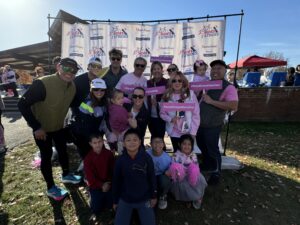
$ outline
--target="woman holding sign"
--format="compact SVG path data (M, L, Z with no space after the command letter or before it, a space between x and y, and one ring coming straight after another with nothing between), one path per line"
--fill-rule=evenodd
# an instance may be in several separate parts
M162 98L160 113L161 118L166 122L166 130L171 139L174 151L179 150L179 142L181 135L185 134L189 134L195 136L198 128L200 124L200 114L199 105L196 96L193 91L189 90L189 84L186 78L180 70L173 78L169 80L168 88L164 94Z
M164 78L163 77L163 68L162 64L158 61L154 61L151 66L151 75L150 80L147 81L147 88L152 89L153 89L153 93L153 94L149 93L147 100L150 118L148 126L152 137L153 136L164 138L165 130L165 121L160 118L159 111L159 106L158 102L160 102L162 97L163 93L158 93L165 88L167 84L168 80ZM154 94L155 92L156 90L158 94Z

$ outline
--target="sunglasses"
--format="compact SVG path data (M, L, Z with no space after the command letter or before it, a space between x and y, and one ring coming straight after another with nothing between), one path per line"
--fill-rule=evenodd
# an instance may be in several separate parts
M178 83L176 82L181 83L182 83L182 80L178 79L174 79L173 78L172 83Z
M106 90L104 89L96 88L92 88L92 91L97 91L95 92L99 91L104 92Z
M91 67L95 69L95 68L102 69L102 65L95 64L91 64Z
M143 99L144 97L144 95L139 95L133 94L132 97L134 99L138 99L136 98Z
M168 68L167 71L170 72L174 72L178 70L175 68Z
M68 73L76 74L78 70L78 68L70 67L71 66L66 66L62 65L61 67L63 71L63 72Z
M135 64L135 67L140 68L145 68L146 65L144 64Z
M111 57L111 60L114 61L121 61L121 58L113 57Z

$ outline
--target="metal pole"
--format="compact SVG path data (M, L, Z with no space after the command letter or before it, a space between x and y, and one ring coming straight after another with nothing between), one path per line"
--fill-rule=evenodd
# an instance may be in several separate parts
M48 14L48 70L49 74L51 73L50 70L51 66L50 57L50 43L51 45L50 40L50 17L51 19L50 14Z
M237 67L238 60L239 56L240 43L242 27L243 17L244 13L242 9L241 11L241 15L240 24L239 32L238 45L236 61L235 71L234 78L234 85L237 89L238 87L238 85L236 81ZM229 130L231 118L231 112L228 117L228 120L226 132L226 136L224 146L224 152L223 154L225 157L226 153L226 152L228 141Z

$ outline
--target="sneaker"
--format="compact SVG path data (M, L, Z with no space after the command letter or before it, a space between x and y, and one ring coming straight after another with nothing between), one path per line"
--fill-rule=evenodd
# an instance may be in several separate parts
M3 154L5 154L7 150L8 149L4 146L1 146L0 149L0 155Z
M57 201L59 201L65 198L68 194L68 192L64 189L58 187L54 185L54 186L47 191L47 196L52 198Z
M199 200L193 201L192 204L195 210L196 209L197 210L201 208L202 201L200 198Z
M158 203L158 208L161 209L166 209L168 204L167 201L167 195L164 195L160 197Z
M70 174L67 175L62 177L62 179L61 179L63 183L66 183L77 184L81 182L81 176Z

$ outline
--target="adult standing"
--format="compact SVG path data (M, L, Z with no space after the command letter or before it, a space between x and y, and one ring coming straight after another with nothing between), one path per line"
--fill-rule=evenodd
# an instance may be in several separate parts
M169 80L168 88L164 94L162 98L162 102L175 103L194 103L193 109L188 111L182 110L167 111L164 107L161 107L160 113L160 117L166 122L166 130L171 139L172 145L175 152L180 148L179 143L180 137L184 134L189 134L195 136L197 132L200 123L199 106L196 95L189 88L189 84L187 79L180 70L173 78Z
M5 65L4 68L2 76L2 83L4 84L4 88L8 94L10 94L9 91L11 90L13 93L13 97L19 97L19 95L17 91L17 87L16 82L17 80L15 72L13 71L9 65Z
M202 99L200 101L201 123L196 136L197 143L202 152L204 158L203 165L204 169L211 171L211 174L208 183L212 185L218 184L220 178L221 172L221 155L219 149L218 142L226 112L229 111L237 111L238 105L238 97L236 88L234 86L224 79L226 72L227 66L225 62L221 60L215 60L210 63L211 71L211 80L222 80L222 89L216 90L209 90L202 95Z
M167 69L168 75L169 75L169 79L173 79L173 78L179 70L177 65L175 64L170 64Z
M141 87L137 87L133 90L132 99L132 103L128 104L124 104L124 106L131 115L131 116L128 120L130 127L138 130L141 138L142 144L143 146L146 131L149 120L149 113L145 105L145 100L144 102L145 96L145 90Z
M47 184L47 195L56 200L62 200L68 192L62 188L57 187L54 182L52 171L51 159L52 153L52 142L53 140L57 150L60 164L62 168L62 182L75 184L80 182L81 178L80 176L76 176L69 173L69 164L68 155L66 149L66 141L63 127L65 118L70 104L75 94L75 86L73 82L75 75L78 70L78 66L75 60L68 58L63 58L58 65L58 72L55 74L37 79L19 101L18 106L20 111L27 122L32 129L35 141L40 150L41 156L41 172Z
M108 95L110 97L112 93L113 88L114 89L121 78L122 76L128 73L126 69L125 68L121 66L123 54L122 51L115 48L114 48L109 51L109 57L111 64L108 69L108 71L104 74L102 78L105 82L106 83L108 92L109 92Z
M143 58L141 57L137 57L134 62L134 72L126 74L127 75L122 76L116 86L116 89L121 90L126 94L129 95L132 93L132 88L137 87L147 87L147 80L144 76L143 74L145 70L147 65L147 61Z
M150 116L149 123L148 125L151 135L152 136L164 138L165 132L165 121L160 118L159 111L159 104L158 104L161 100L163 94L160 94L156 95L149 95L147 98L148 108ZM166 87L168 82L168 80L163 77L163 67L161 63L157 61L156 61L152 63L150 71L151 71L151 76L150 80L147 81L147 87L159 87L161 86Z
M87 70L89 71L76 77L74 81L76 88L76 94L71 106L72 106L72 110L75 115L78 111L78 107L81 103L83 101L86 99L90 92L90 84L93 79L97 78L102 68L102 64L101 60L97 57L92 57L89 61Z

